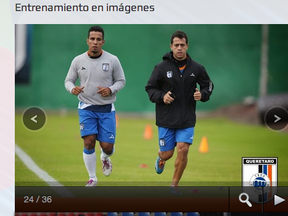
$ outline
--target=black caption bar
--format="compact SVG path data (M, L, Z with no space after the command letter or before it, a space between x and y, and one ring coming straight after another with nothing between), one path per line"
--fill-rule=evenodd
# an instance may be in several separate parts
M15 208L15 212L96 212L187 212L205 212L208 210L214 212L288 212L288 191L288 187L277 187L277 198L279 201L279 196L287 202L283 201L282 203L275 205L275 198L270 199L265 203L255 203L251 200L251 207L245 202L239 201L239 195L244 192L254 190L243 190L248 188L246 187L190 187L186 186L174 188L161 186L155 186L151 187L143 186L138 187L134 186L123 187L117 186L100 186L98 187L16 187ZM248 193L249 197L253 197L253 194ZM247 197L242 197L243 201Z

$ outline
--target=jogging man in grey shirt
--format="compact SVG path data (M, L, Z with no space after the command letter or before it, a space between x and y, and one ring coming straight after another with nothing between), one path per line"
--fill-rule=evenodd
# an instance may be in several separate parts
M101 153L100 158L102 162L102 171L105 176L109 176L112 171L112 165L110 157L114 152L114 146L116 134L116 129L115 108L113 103L116 101L116 93L124 87L126 82L124 73L121 64L117 57L102 49L105 42L104 37L104 30L99 26L92 26L89 30L87 39L88 51L75 57L72 62L65 80L65 87L70 93L78 96L79 101L78 108L80 128L80 132L84 142L84 146L83 157L85 165L89 175L89 180L86 186L97 186L96 165L96 159L95 144L97 139L101 147ZM76 81L79 77L80 82L80 86L75 86Z

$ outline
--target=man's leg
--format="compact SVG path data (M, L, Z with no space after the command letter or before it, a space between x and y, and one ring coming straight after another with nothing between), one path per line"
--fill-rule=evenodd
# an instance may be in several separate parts
M109 143L100 141L99 144L100 142L101 149L101 153L100 158L102 162L102 169L103 173L105 176L109 176L111 174L112 170L112 163L110 157L114 152L114 145L113 143Z
M96 168L96 157L95 148L96 136L94 135L83 136L84 144L83 158L85 166L89 175L89 181L88 181L86 186L95 186L97 185Z
M171 186L177 186L187 165L188 159L188 153L190 145L190 144L183 142L178 142L177 145L177 155L174 166L175 167L172 181Z
M99 119L99 131L97 137L99 141L101 148L101 153L100 158L102 162L102 169L103 173L105 176L109 176L111 174L112 170L112 163L110 157L114 152L114 146L116 134L116 124L115 111L111 111L113 112L105 113L98 113Z
M162 151L158 150L158 156L156 160L155 167L156 173L161 174L163 172L165 165L166 161L170 159L173 155L174 154L174 150L164 151Z
M156 160L155 167L155 169L156 173L161 174L163 171L165 166L165 162L171 158L173 156L174 152L175 144L175 140L174 129L170 129L162 127L158 127L159 145L158 156Z
M96 155L95 150L96 134L98 133L97 128L97 121L92 111L79 109L78 112L79 116L80 132L84 142L83 158L84 162L85 165L89 175L89 180L86 186L96 186L97 184L96 167Z
M173 155L174 153L174 148L173 150L165 151L160 151L159 149L158 153L158 157L159 156L161 160L166 161L170 159Z

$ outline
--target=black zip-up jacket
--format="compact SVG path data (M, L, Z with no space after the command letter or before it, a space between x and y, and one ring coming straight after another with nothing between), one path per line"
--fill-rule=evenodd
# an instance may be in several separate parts
M145 88L149 96L151 102L156 103L156 125L159 126L169 128L178 128L180 129L190 127L194 127L196 122L196 116L195 112L196 106L196 102L193 95L197 86L197 82L200 86L201 98L202 103L208 101L213 90L214 86L207 73L204 67L200 64L191 59L187 53L187 63L182 75L171 51L163 56L163 61L156 65ZM174 101L170 104L165 104L163 101L163 96L170 90L175 96Z

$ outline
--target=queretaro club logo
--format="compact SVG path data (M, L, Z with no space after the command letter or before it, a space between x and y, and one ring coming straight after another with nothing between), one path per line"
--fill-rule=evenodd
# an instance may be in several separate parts
M256 203L268 202L272 199L274 195L277 191L277 166L278 158L242 158L242 181L243 191L248 193L251 200Z

